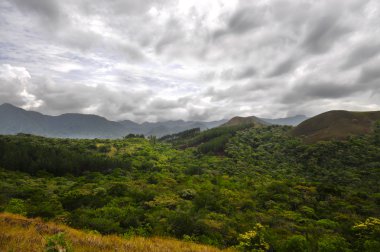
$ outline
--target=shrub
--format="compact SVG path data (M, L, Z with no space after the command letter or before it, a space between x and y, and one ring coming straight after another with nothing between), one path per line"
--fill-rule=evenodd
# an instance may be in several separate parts
M73 252L71 243L67 240L64 233L62 232L60 232L56 234L51 236L46 239L45 252Z
M27 213L25 204L23 200L22 199L12 198L8 203L8 204L5 209L5 211L11 213L20 214L26 216Z

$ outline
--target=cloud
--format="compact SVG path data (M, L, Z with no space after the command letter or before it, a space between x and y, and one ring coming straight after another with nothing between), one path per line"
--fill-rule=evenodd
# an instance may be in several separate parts
M25 68L21 67L15 67L8 64L2 64L0 67L0 101L13 104L19 106L26 106L30 105L29 97L26 91L28 81L31 77L29 73Z
M365 86L372 83L373 82L377 81L377 83L380 79L380 72L379 61L374 64L364 66L361 71L360 75L358 79L358 83L359 83L364 86Z
M57 114L69 112L94 113L111 119L158 120L184 119L189 120L215 120L236 115L254 115L268 117L281 117L298 113L314 114L330 108L351 109L380 109L378 65L380 48L377 32L380 21L380 2L372 0L347 0L315 1L267 0L263 1L221 0L170 1L156 0L139 1L131 0L66 0L9 0L0 2L0 73L0 103L8 102L50 114Z
M357 46L355 49L350 52L347 58L347 61L343 63L342 67L340 67L344 70L346 70L359 65L363 64L377 56L380 52L380 43L373 43L373 41L365 41L362 45Z

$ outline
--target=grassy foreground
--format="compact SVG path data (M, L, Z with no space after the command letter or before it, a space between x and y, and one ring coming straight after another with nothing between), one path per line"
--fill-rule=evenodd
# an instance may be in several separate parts
M0 213L0 251L31 251L44 251L46 243L47 237L63 232L66 238L72 245L72 250L76 252L85 251L99 252L116 251L127 251L131 252L138 251L196 251L211 252L222 251L213 247L188 242L184 242L173 239L163 238L151 238L135 237L130 239L126 239L113 235L104 236L96 234L88 233L62 225L50 222L45 222L40 219L31 219L18 215L6 213ZM231 250L222 250L225 251L233 251Z

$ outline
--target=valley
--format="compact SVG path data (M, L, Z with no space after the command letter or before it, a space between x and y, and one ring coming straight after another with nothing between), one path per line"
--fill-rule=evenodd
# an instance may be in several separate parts
M340 137L311 143L307 138L294 136L294 132L305 127L301 124L297 127L262 124L256 120L233 119L231 123L203 131L196 129L159 138L134 136L122 139L71 139L49 138L24 134L0 136L0 210L62 224L81 230L87 230L106 235L116 235L130 243L144 237L170 237L188 242L209 245L219 249L277 251L375 251L378 247L380 202L379 198L380 184L380 124L374 120L366 134L352 134L344 139ZM0 242L0 248L8 243L4 237ZM306 132L312 132L312 127Z

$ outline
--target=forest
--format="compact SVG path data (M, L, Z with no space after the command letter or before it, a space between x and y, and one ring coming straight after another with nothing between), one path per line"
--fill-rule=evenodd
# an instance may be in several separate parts
M0 136L0 211L19 214L29 217L39 217L76 228L104 234L116 234L126 239L138 236L149 237L172 237L183 240L241 251L368 251L380 251L380 126L372 134L352 136L343 141L324 141L308 144L290 134L291 126L250 127L244 126L221 127L205 131L195 129L157 139L153 137L145 138L139 135L130 135L122 139L56 139L23 134L11 136Z

